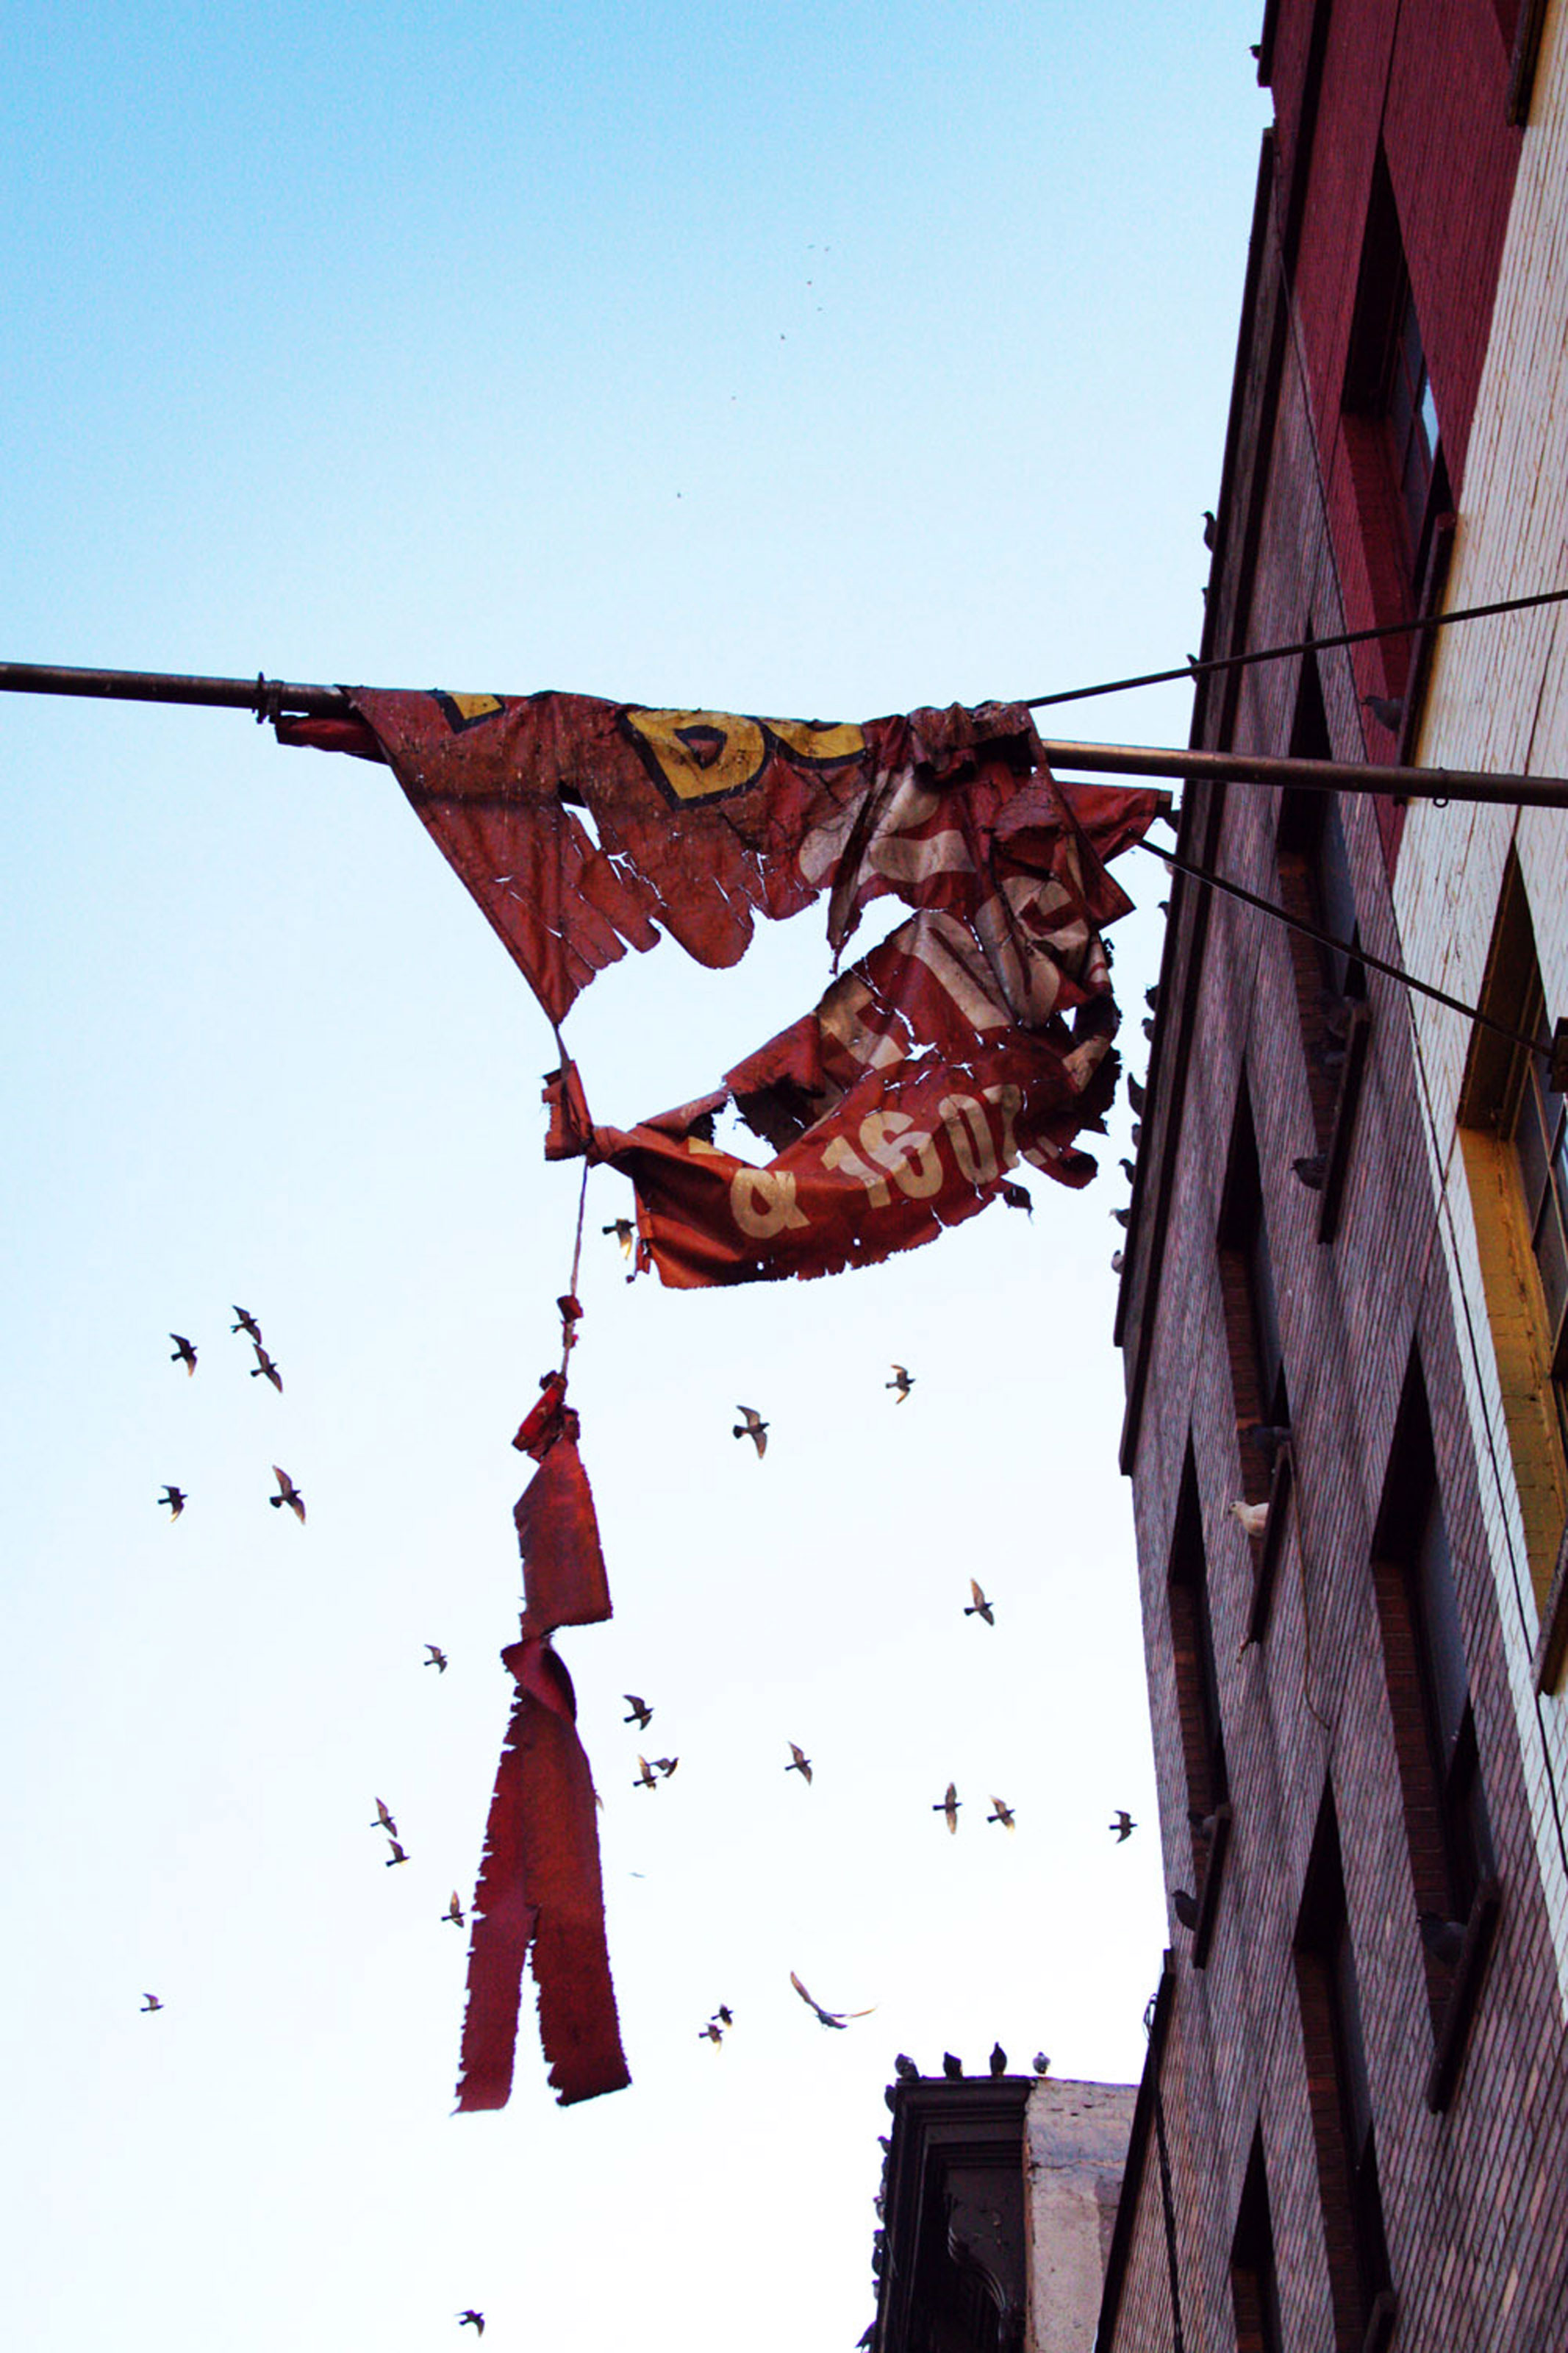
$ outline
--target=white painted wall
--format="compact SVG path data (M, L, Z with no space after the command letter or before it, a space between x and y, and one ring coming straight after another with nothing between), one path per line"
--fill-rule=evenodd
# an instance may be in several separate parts
M1568 24L1556 0L1548 16L1467 465L1447 600L1450 609L1568 585ZM1440 1204L1439 1231L1458 1309L1459 1349L1476 1443L1490 1561L1563 2004L1568 2018L1568 1879L1552 1813L1547 1760L1561 1789L1568 1788L1568 1700L1534 1694L1531 1659L1538 1623L1480 1272L1474 1214L1455 1124L1470 1027L1462 1018L1412 996L1409 1001L1429 1119L1428 1147ZM1474 1005L1480 991L1508 849L1515 842L1529 893L1549 1015L1568 1013L1568 814L1455 805L1410 808L1395 880L1395 907L1406 967ZM1438 636L1416 758L1418 763L1568 776L1568 608L1559 607L1459 626Z
M1137 2094L1136 2086L1047 2079L1031 2092L1026 2113L1026 2200L1028 2305L1027 2353L1090 2353L1096 2333L1104 2271Z

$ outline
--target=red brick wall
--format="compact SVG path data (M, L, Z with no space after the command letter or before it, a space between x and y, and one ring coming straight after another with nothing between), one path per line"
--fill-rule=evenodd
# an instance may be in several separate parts
M1189 1440L1201 1504L1233 1820L1206 1968L1192 1967L1190 1935L1171 1920L1178 1982L1162 2073L1171 2150L1187 2353L1231 2353L1236 2337L1228 2263L1253 2136L1262 2135L1288 2348L1331 2348L1337 2332L1293 1943L1324 1785L1332 1787L1363 2002L1388 2242L1399 2307L1393 2353L1533 2353L1568 2342L1568 2054L1480 1513L1479 1492L1402 991L1372 975L1373 1036L1337 1240L1317 1242L1317 1202L1290 1169L1320 1145L1288 936L1260 914L1175 883L1120 1323L1131 1397L1124 1457L1132 1482L1167 1886L1191 1883L1187 1782L1169 1592L1170 1550ZM1518 141L1501 123L1507 59L1491 0L1335 0L1297 261L1296 310L1276 396L1260 355L1276 345L1279 248L1268 242L1245 344L1205 652L1363 623L1370 596L1348 485L1339 403L1373 161L1382 126L1452 468L1463 468ZM1456 2090L1444 2114L1426 2102L1436 2034L1373 1561L1374 1529L1412 1346L1420 1348L1459 1599L1503 1907ZM1216 1233L1226 1150L1244 1069L1251 1095L1295 1434L1296 1482L1265 1639L1246 1646L1255 1562L1228 1504L1248 1490L1238 1442ZM1274 896L1277 794L1188 791L1183 854ZM1158 2166L1150 2153L1115 2331L1116 2353L1165 2353L1173 2339ZM1201 705L1200 740L1284 751L1298 683L1286 663L1260 667ZM1349 795L1341 802L1364 944L1396 955L1386 860L1374 807ZM1280 179L1290 170L1311 15L1308 0L1282 0L1274 51ZM1365 756L1359 694L1384 682L1342 652L1321 662L1329 731L1337 757Z

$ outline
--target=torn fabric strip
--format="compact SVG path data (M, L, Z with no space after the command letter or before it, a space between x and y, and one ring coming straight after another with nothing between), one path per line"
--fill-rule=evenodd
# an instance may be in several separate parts
M458 2105L460 2111L500 2107L510 2094L524 1964L530 1957L538 1989L540 2034L552 2084L563 2105L624 2087L631 2081L621 2044L608 1958L593 1777L575 1729L575 1704L570 1676L551 1646L555 1628L607 1620L611 1606L591 1492L576 1447L577 1416L564 1405L564 1378L552 1375L518 1440L540 1462L514 1513L523 1564L525 1604L521 1640L501 1653L518 1688L493 1794L473 1912Z
M913 1246L989 1204L1020 1158L1068 1186L1087 1183L1095 1165L1074 1139L1100 1124L1114 1087L1116 1018L1101 930L1131 908L1104 862L1143 835L1168 797L1151 790L1057 784L1025 706L956 707L847 725L644 708L552 692L526 697L353 691L359 737L333 721L332 748L380 752L556 1024L599 970L668 934L701 964L724 968L744 955L757 913L781 920L826 896L828 938L837 957L876 898L895 895L913 916L830 987L817 1007L736 1068L710 1097L625 1130L558 1121L552 1151L583 1150L634 1178L643 1246L666 1282L684 1287L833 1271ZM711 1115L730 1101L776 1156L762 1168L712 1147ZM286 740L328 742L310 722L280 723Z

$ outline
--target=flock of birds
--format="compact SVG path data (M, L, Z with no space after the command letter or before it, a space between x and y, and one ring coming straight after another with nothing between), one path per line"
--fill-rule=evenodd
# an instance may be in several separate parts
M249 1310L236 1303L231 1334L248 1338L257 1360L249 1377L265 1379L281 1395L283 1377L265 1344L260 1325ZM852 2021L873 2015L875 2008L837 2010L818 2001L794 1969L789 1973L792 1989L826 2030L844 2031ZM378 1795L371 1828L387 1839L386 1869L410 1861L392 1810ZM306 1519L305 1495L281 1465L272 1465L278 1492L266 1499L274 1509L290 1508L302 1526ZM649 1758L638 1753L633 1788L653 1790L676 1773L679 1756ZM751 1439L760 1461L766 1451L769 1423L754 1407L737 1406L741 1419L731 1433L736 1440ZM734 2010L721 2001L699 2031L699 2037L720 2048L734 2022ZM973 1576L963 1614L994 1627L995 1605ZM956 1836L963 1802L952 1781L931 1810L943 1815L949 1833ZM188 1377L195 1375L199 1350L187 1335L171 1332L175 1349L170 1362L183 1365ZM909 1399L917 1378L904 1365L893 1363L891 1379L884 1385L900 1405ZM630 1712L622 1721L646 1732L655 1709L641 1694L623 1694ZM1016 1809L994 1793L985 1820L1010 1832L1016 1827ZM791 1738L786 1772L797 1773L808 1787L813 1781L813 1759ZM190 1499L188 1490L168 1482L158 1499L177 1522ZM440 1921L463 1928L468 1923L460 1893L454 1889ZM1108 1826L1120 1844L1138 1826L1122 1808ZM486 2324L483 2310L468 2306L455 2317L481 2337ZM423 1664L446 1673L448 1656L437 1644L427 1642ZM631 1256L631 1227L622 1219L605 1229ZM921 2071L901 2052L894 2063L900 2080L918 2079ZM1006 2073L1007 2056L998 2042L989 2057L993 2075ZM157 1994L143 1993L142 2015L162 2011L165 2005ZM962 2062L946 2052L942 2063L945 2076L963 2077ZM1044 2052L1035 2054L1034 2072L1043 2077L1051 2063Z
M230 1328L234 1335L243 1332L250 1340L257 1360L249 1377L265 1377L281 1396L284 1385L277 1365L266 1348L258 1323L248 1310L237 1304L232 1309L237 1320ZM302 1526L306 1518L305 1498L288 1472L275 1463L272 1470L279 1491L267 1499L275 1509L290 1508ZM187 1377L194 1377L198 1360L197 1347L185 1335L169 1333L176 1346L169 1361L184 1365ZM188 1492L174 1483L166 1483L157 1502L169 1508L172 1523L179 1519L189 1499Z

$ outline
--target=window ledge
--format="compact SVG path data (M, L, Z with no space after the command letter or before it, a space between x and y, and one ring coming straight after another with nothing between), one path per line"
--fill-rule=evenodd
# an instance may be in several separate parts
M1251 1606L1247 1625L1247 1643L1261 1642L1267 1631L1279 1561L1284 1540L1285 1525L1294 1485L1294 1457L1290 1441L1281 1442L1275 1454L1265 1533L1256 1543L1256 1563Z
M1193 1935L1191 1957L1193 1968L1203 1969L1206 1964L1217 1907L1224 1863L1228 1848L1232 1820L1232 1806L1226 1800L1215 1809L1214 1831L1208 1852L1200 1896L1198 1918Z
M1565 1525L1549 1589L1542 1610L1540 1629L1532 1663L1534 1688L1540 1695L1553 1693L1560 1680L1568 1646L1568 1525Z
M1346 1051L1320 1200L1317 1239L1321 1244L1331 1242L1337 1234L1352 1135L1363 1087L1371 1029L1371 1006L1364 1001L1357 1005L1350 1017L1346 1040Z
M1445 2112L1455 2090L1500 1909L1500 1883L1495 1875L1488 1876L1479 1889L1465 1928L1463 1944L1455 1966L1447 2004L1438 2025L1435 2052L1426 2087L1426 2106L1435 2114Z
M1373 2298L1360 2353L1384 2353L1392 2337L1398 2312L1397 2297L1392 2289L1384 2288Z

